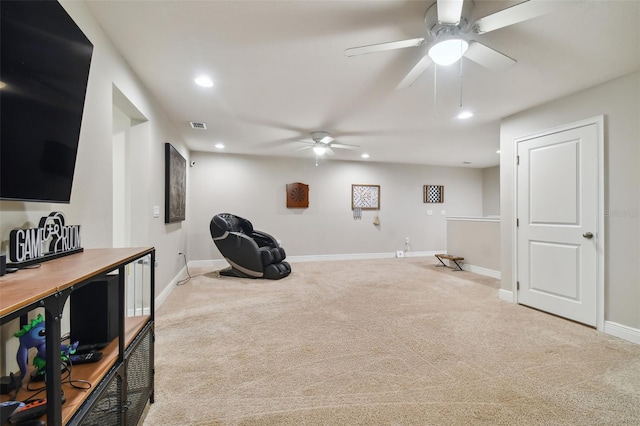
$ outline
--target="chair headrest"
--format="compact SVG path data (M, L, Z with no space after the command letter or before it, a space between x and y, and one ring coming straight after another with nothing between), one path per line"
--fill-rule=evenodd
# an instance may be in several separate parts
M241 217L227 213L222 213L214 216L210 224L210 231L213 238L222 236L226 232L241 232L250 235L253 233L253 227L250 221Z

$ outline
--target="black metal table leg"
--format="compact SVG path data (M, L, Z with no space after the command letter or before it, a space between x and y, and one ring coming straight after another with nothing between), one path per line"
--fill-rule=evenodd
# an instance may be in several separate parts
M457 270L455 268L454 271L465 271L463 269L458 263L455 259L452 259L454 263L455 263L458 268Z
M436 265L436 267L445 267L447 266L442 260L439 256L436 255L435 257L439 260L440 264L441 265Z

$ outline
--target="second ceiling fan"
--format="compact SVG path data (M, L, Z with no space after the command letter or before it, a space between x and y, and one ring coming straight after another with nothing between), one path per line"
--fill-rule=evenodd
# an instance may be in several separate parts
M426 69L433 63L440 65L449 65L465 57L489 69L500 70L514 66L516 60L481 43L469 38L469 33L482 34L553 12L557 7L557 2L541 0L528 0L482 18L472 23L468 19L473 8L473 0L438 0L426 12L424 19L428 33L428 38L422 37L405 40L349 48L345 50L345 55L350 57L360 55L423 45L428 39L431 44L427 52L398 85L397 90L411 86Z
M300 141L300 143L304 143L304 146L292 150L295 151L306 149L312 149L317 156L323 156L325 153L332 156L335 155L331 148L358 149L360 146L346 144L336 143L334 138L327 132L323 131L313 131L311 135L313 142L309 141Z

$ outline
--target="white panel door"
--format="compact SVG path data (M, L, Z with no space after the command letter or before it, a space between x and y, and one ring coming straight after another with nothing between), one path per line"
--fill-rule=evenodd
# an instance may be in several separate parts
M596 327L597 317L597 264L598 186L598 125L590 124L517 142L518 165L517 170L517 278L519 285L517 298L519 303Z

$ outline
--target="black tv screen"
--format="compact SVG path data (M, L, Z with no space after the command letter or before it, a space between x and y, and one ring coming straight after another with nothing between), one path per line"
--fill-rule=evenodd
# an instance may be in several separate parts
M0 199L69 203L70 199L93 45L59 3L55 0L33 1L0 0Z

